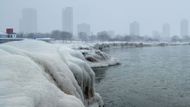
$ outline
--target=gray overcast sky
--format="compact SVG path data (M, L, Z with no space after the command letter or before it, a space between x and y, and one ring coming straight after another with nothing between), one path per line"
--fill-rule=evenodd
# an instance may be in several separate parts
M74 9L74 26L76 31L76 24L84 22L91 24L92 31L96 33L97 31L106 30L113 30L117 33L124 34L129 34L129 23L133 21L139 21L141 26L141 34L143 35L147 34L151 34L152 30L161 30L163 23L170 23L171 27L172 34L179 34L179 26L180 20L185 18L190 20L190 11L189 13L190 8L189 3L190 5L190 0L0 0L0 31L4 31L5 27L13 27L17 32L19 27L18 22L21 17L21 10L24 8L36 8L38 12L38 31L43 32L49 32L55 29L61 29L61 16L62 8L69 6L72 6Z

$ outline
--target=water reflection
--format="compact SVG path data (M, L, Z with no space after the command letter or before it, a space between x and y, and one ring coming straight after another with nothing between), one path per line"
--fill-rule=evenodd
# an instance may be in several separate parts
M107 69L109 68L105 67L103 68L93 68L94 71L96 76L95 77L96 83L99 83L105 78Z

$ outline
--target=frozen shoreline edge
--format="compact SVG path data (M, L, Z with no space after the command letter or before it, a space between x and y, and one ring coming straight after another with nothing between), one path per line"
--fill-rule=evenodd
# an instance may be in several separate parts
M68 107L75 107L73 106L82 107L92 107L92 105L103 107L103 102L99 94L95 92L94 85L94 80L95 76L94 73L90 67L85 61L81 53L76 51L69 48L64 47L60 45L55 45L47 43L41 41L27 40L22 41L10 42L0 45L0 53L2 57L0 57L0 67L3 72L1 72L0 81L1 85L0 86L1 90L0 95L0 103L1 107L15 106L32 107L59 107L63 106Z

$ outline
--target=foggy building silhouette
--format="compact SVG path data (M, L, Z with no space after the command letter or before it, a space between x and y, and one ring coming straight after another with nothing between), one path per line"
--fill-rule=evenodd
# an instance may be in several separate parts
M165 40L169 40L170 36L170 25L168 23L164 23L166 24L163 24L162 31L162 38Z
M71 7L67 7L63 9L62 14L62 27L63 31L68 32L72 34L73 34L73 8Z
M160 38L160 32L158 31L152 31L152 36L155 40L156 39L160 40L161 36Z
M107 32L110 37L115 37L115 31L113 30L108 30Z
M180 33L182 37L188 36L189 34L189 24L188 20L184 19L182 21L181 19L180 28Z
M88 35L88 37L91 33L91 30L90 25L85 23L80 23L82 24L78 24L77 29L78 27L78 35L80 33L84 33Z
M133 21L135 22L130 23L129 28L130 35L132 35L139 36L140 32L140 25L137 21Z
M20 20L19 21L19 26L20 32L25 33L36 33L37 31L37 10L32 8L24 8L22 11L22 16Z

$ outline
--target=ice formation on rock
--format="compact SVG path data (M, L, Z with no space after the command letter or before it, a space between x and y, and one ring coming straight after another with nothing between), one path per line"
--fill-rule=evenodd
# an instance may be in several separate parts
M101 107L103 103L100 96L95 92L94 87L94 73L88 64L86 63L84 58L81 53L65 47L61 45L55 45L40 41L30 40L26 40L22 41L16 42L11 42L4 44L0 44L0 70L1 68L0 77L0 107L7 107L11 106L18 107L81 107L88 106L96 104Z
M57 45L61 45L65 44L64 45L71 48L75 50L79 50L83 55L84 59L90 66L94 68L101 67L106 67L120 64L119 60L116 60L118 59L112 57L99 49L102 45L97 45L97 43L92 43L77 41L73 41L71 42L72 41L63 43L52 42ZM80 57L81 59L81 56Z
M91 67L105 67L109 66L116 65L120 64L118 60L110 56L104 52L101 51L96 49L90 48L80 48L80 50L87 61Z

